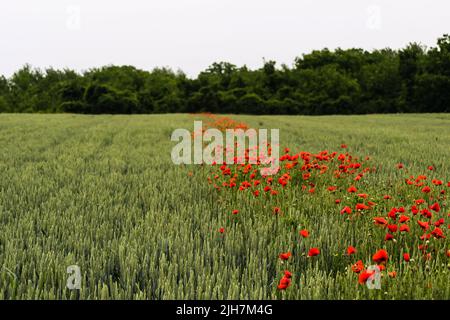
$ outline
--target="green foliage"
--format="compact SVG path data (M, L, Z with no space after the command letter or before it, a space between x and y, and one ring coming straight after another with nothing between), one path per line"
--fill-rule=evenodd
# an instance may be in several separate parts
M238 106L239 110L241 110L246 113L255 114L260 114L264 113L265 106L265 102L258 94L254 93L248 93L240 98L238 102Z
M264 61L263 67L251 71L245 66L241 67L225 62L214 63L192 80L181 72L175 72L166 68L157 68L149 72L130 66L108 66L92 69L80 74L70 70L36 70L27 64L8 79L0 77L0 112L63 112L97 114L169 113L194 112L261 114L305 114L310 115L415 112L448 112L450 105L450 35L445 35L437 40L437 46L427 49L415 42L400 50L383 49L369 52L361 49L316 50L296 58L292 69L285 65L278 68L275 61Z

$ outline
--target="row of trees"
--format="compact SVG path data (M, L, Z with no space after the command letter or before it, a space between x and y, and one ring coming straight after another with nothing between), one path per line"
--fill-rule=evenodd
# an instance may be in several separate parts
M215 63L192 80L184 74L165 68L157 68L150 72L137 69L131 66L108 66L90 70L81 74L71 70L48 69L44 71L33 69L28 64L9 78L0 77L0 112L63 112L97 114L108 114L194 112L265 114L352 114L410 112L450 112L450 35L438 39L437 46L428 49L416 43L412 43L402 50L383 49L370 52L360 49L314 51L297 58L292 68L285 65L277 67L275 61L265 61L262 68L254 70L223 62Z

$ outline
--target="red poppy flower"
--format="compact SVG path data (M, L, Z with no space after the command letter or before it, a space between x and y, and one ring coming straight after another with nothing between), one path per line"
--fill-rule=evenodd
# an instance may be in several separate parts
M348 213L346 214L350 214L352 213L352 209L349 207L347 206L343 208L340 213L343 214Z
M291 279L285 276L283 276L280 280L279 285L276 287L280 290L285 290L289 287L291 283Z
M368 201L368 205L371 207L375 206L376 204L376 203L372 201Z
M392 224L387 226L390 232L393 233L397 232L398 228L399 227L395 224Z
M341 144L341 148L346 149L348 146L345 144Z
M278 207L274 207L273 212L274 210L274 214L277 214L281 212L281 209Z
M379 249L373 256L373 260L379 264L380 263L386 262L388 259L388 254L386 250L382 249Z
M304 229L300 231L300 235L304 238L310 237L309 236L309 231L305 229Z
M435 222L434 224L437 228L438 227L444 224L445 222L444 218L441 218Z
M421 240L426 240L430 239L431 235L431 233L427 234L428 233L425 233L421 236L420 237Z
M437 203L434 203L434 204L430 206L430 209L436 212L440 212L441 209L439 203L435 202Z
M446 254L448 258L449 257L450 259L450 250L447 250Z
M356 248L352 247L354 246L349 246L347 249L347 255L351 255L356 253L357 252Z
M392 198L390 195L385 195L383 198L386 200L388 200Z
M400 227L400 232L410 232L410 229L408 225L404 224L403 223Z
M402 223L406 222L410 220L410 218L404 215L401 215L399 221L401 223Z
M374 220L375 224L380 225L386 226L388 223L386 219L381 217L376 217L372 220Z
M280 259L284 261L288 260L291 255L291 253L289 252L285 253L281 253L279 256Z
M331 186L327 188L329 190L327 191L333 192L337 190L337 187L335 186Z
M356 193L357 192L357 188L356 187L352 185L353 186L351 186L346 190L350 193Z
M430 187L428 186L426 186L420 190L424 193L430 193L431 191Z
M363 264L362 260L360 260L355 263L355 264L351 266L352 271L356 273L360 273L364 268L364 264Z
M375 271L370 271L364 270L364 271L360 273L358 280L360 284L365 284L370 277L374 275Z
M311 257L316 256L320 254L320 250L317 248L311 248L308 253L308 256Z
M405 262L409 262L410 261L410 257L409 253L404 253L403 256L403 258Z
M435 228L431 233L434 237L438 239L442 238L446 238L444 234L443 233L442 229L438 227L435 227Z
M222 235L223 234L225 230L222 226L220 229L219 227L219 231Z
M432 218L432 212L427 209L424 209L420 211L421 215L422 215L428 218Z
M289 170L290 169L292 169L295 165L295 163L286 163L285 166L285 168Z
M362 203L358 203L357 205L356 203L356 208L357 212L359 210L366 210L370 209L370 207Z
M399 169L403 169L404 167L403 163L399 163L398 165L397 163L397 168Z
M239 212L239 210L235 210L237 209L233 210L232 213L233 215L237 215Z
M392 219L396 220L397 216L397 210L398 212L397 208L392 208L388 214L388 217Z
M425 175L419 175L416 180L416 182L423 180L426 180L427 178L427 176ZM412 176L411 178L413 178Z
M434 167L432 166L428 166L428 170L433 171L434 169Z
M425 203L425 200L423 199L418 199L414 201L416 202L415 203L418 205Z
M394 239L393 235L388 233L387 233L385 237L385 241L389 241Z
M423 222L419 220L417 221L420 227L424 230L428 230L429 226L428 222Z

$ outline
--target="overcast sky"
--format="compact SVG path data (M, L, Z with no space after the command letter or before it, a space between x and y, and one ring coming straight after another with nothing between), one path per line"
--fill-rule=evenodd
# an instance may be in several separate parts
M183 70L192 77L215 61L229 61L239 66L260 67L264 58L291 65L295 57L314 49L359 47L367 49L390 47L399 48L414 40L428 46L434 46L437 38L445 33L450 33L450 0L444 0L270 0L62 0L2 0L0 6L0 74L9 76L26 62L41 68L52 66L58 68L69 67L79 71L108 64L128 64L147 70L161 65Z

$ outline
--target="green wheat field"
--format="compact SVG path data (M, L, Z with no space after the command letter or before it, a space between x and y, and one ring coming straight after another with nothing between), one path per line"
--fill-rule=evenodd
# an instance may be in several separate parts
M120 116L52 115L1 114L0 119L0 299L450 299L450 259L446 254L450 248L448 185L450 178L450 114L343 116L229 116L254 128L280 128L280 153L288 146L293 154L300 151L350 153L377 169L359 181L347 179L334 180L332 174L315 177L315 193L302 190L301 183L277 188L280 193L275 197L266 196L261 183L259 198L250 193L223 189L217 191L207 179L219 171L219 167L174 165L171 160L171 133L177 128L193 129L194 116L185 114ZM390 254L381 281L381 289L371 290L359 281L359 276L350 268L360 259L366 267L374 263L371 257L382 248ZM373 217L386 217L392 207L405 207L410 232L392 232L395 240L385 241L386 228L374 225ZM346 190L353 184L378 204L366 212L349 215L340 213L343 207L357 202ZM432 218L411 214L411 207L419 197L427 201L419 209L429 208L436 201L441 209ZM82 277L81 290L71 290L66 287L68 277L67 266L79 265ZM426 175L425 185L432 187L431 193L424 194L420 187L406 185L405 179ZM444 219L441 229L444 236L419 239L424 234L431 234L438 219ZM278 286L285 270L293 274L288 289L280 290ZM314 246L320 249L320 255L308 257L308 250ZM423 232L417 220L428 221L430 228ZM280 260L279 255L288 251L293 254L286 261ZM311 236L303 239L298 232L306 228ZM358 251L351 255L346 254L347 246L354 246ZM326 190L331 184L340 187L335 194ZM412 261L404 262L403 253L409 253ZM443 185L435 186L432 179L442 179ZM273 214L273 207L280 207L281 214ZM388 193L393 199L384 200ZM397 220L389 223L401 225Z

